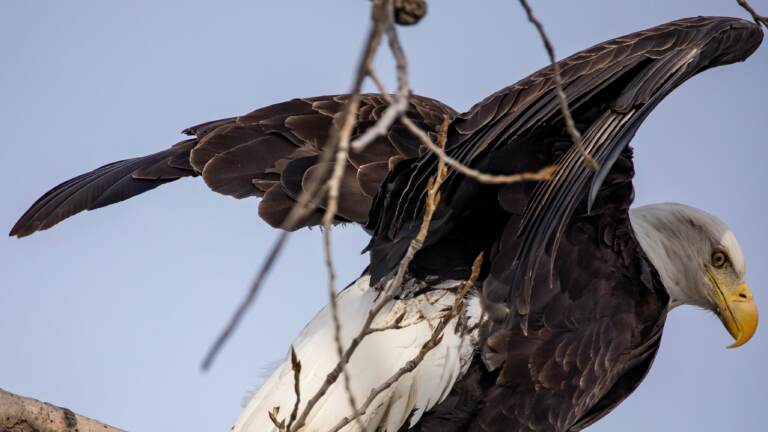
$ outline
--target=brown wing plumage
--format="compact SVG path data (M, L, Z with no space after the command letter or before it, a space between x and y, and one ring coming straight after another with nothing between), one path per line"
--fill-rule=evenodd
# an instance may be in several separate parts
M526 209L526 216L520 235L543 248L542 238L549 236L577 202L566 203L564 198L576 196L582 192L581 187L591 182L590 200L621 151L642 122L659 101L687 79L708 68L743 60L755 50L762 40L762 31L750 22L734 18L714 17L697 17L675 21L607 41L575 54L560 61L564 89L578 128L585 134L590 127L605 136L596 137L593 155L601 164L601 170L593 177L572 150L561 160L552 159L554 145L571 142L563 125L551 66L543 68L514 84L495 92L455 119L449 129L445 152L463 163L490 173L505 174L534 171L553 163L561 164L554 181L541 186L536 198ZM437 167L437 158L427 153L398 174L387 186L391 193L377 195L368 228L376 233L371 243L373 280L378 280L396 267L412 238L418 231L427 181ZM452 170L445 184L441 208L463 215L472 215L466 205L477 186ZM464 219L453 217L431 225L427 243L440 241L443 234L455 226L467 225ZM542 251L526 248L524 260L538 260ZM469 269L473 256L468 253L464 269Z
M124 200L181 177L200 176L213 191L239 198L254 196L263 198L259 207L259 215L272 226L279 227L306 183L318 174L318 156L326 144L329 132L348 98L347 94L292 100L262 108L242 116L200 124L183 131L193 137L157 154L111 163L58 185L44 195L28 209L11 230L10 235L21 237L46 229L79 212L98 208ZM387 174L398 161L419 156L423 152L418 141L398 122L391 127L388 134L376 140L362 152L350 154L343 179L337 221L366 224L372 200ZM452 119L456 114L450 107L430 98L413 96L407 115L427 131L436 134L445 115ZM353 139L374 124L388 105L380 95L367 94L362 96ZM320 220L317 211L305 218L296 228L318 224Z
M197 175L188 162L188 154L196 144L196 140L185 140L167 150L147 156L124 160L111 163L61 183L43 195L24 213L11 230L9 235L23 237L38 231L44 230L73 215L85 210L92 210L122 201L182 177Z

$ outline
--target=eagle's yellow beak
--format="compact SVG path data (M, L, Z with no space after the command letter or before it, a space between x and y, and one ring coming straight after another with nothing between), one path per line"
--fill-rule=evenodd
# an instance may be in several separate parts
M731 335L736 340L727 348L735 348L745 344L753 337L758 325L758 309L753 299L753 295L746 283L741 282L734 290L723 289L718 283L715 286L718 293L715 297L717 299L718 307L717 313L723 324Z

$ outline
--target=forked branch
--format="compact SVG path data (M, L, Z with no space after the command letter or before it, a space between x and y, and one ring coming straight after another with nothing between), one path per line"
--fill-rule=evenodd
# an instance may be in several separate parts
M346 113L343 124L339 129L339 138L336 149L332 172L328 185L327 202L322 220L324 253L328 276L328 286L329 300L334 331L334 340L337 354L340 360L344 354L344 348L341 339L341 325L338 315L338 308L336 298L336 275L333 257L331 234L338 207L338 202L341 185L350 149L350 141L359 105L359 98L362 82L372 68L373 58L383 33L387 33L391 47L394 31L394 5L393 0L375 0L373 4L372 20L369 47L358 66L356 82L353 94L345 107ZM357 405L354 395L351 389L351 379L346 368L346 362L341 362L341 372L344 377L344 386L350 407L353 411ZM307 412L312 408L308 406L304 411ZM407 94L404 102L407 107ZM364 429L361 423L359 429Z
M481 183L488 184L506 184L527 181L543 181L550 180L557 169L556 165L547 166L536 172L531 172L512 174L488 174L472 168L453 158L445 152L444 146L439 146L434 143L427 133L420 128L409 118L402 114L399 119L419 141L433 153L437 156L439 160L460 173ZM382 81L373 69L369 73L371 78L376 85L379 91L390 104L396 103L386 91ZM444 131L447 135L448 130Z
M316 209L319 203L318 198L325 189L330 168L328 163L335 157L338 161L337 149L341 144L342 130L351 129L354 125L359 103L359 98L363 83L382 38L383 32L383 21L382 16L384 8L391 7L392 0L374 0L371 27L367 36L364 51L359 61L350 96L341 113L342 127L338 129L335 124L331 127L328 140L317 164L318 171L303 189L283 223L283 230L275 241L267 258L264 262L246 295L225 327L209 350L201 366L204 371L209 369L218 353L234 332L252 303L285 244L288 236L308 214Z
M442 164L436 175L432 180L428 194L432 193L433 199L427 202L420 231L416 238L412 240L393 280L387 284L378 301L369 312L364 323L341 356L334 368L328 373L324 382L309 400L303 411L295 423L292 431L299 431L304 425L307 418L315 406L325 395L343 372L361 342L369 335L377 330L372 328L372 324L380 312L395 296L403 282L409 265L416 253L421 247L426 237L431 219L439 199L438 190L448 172ZM449 122L446 117L441 128L439 145L444 145ZM353 410L357 409L353 405Z
M464 300L468 292L475 284L479 276L484 254L481 252L474 261L470 278L460 287L457 293L452 306L443 316L435 327L430 337L422 346L418 353L382 384L372 390L359 410L358 410L349 417L345 417L328 432L337 432L354 420L365 414L367 410L379 395L394 385L405 375L415 370L423 361L428 353L440 344L446 327L451 321L463 311L464 307Z

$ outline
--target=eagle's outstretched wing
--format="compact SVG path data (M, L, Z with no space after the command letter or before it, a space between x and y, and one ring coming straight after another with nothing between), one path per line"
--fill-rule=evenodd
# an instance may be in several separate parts
M338 95L292 100L259 109L243 116L215 121L188 128L184 133L193 137L159 153L111 163L58 185L37 200L15 225L9 234L21 237L46 229L83 210L92 210L124 200L179 178L200 175L209 187L217 192L239 198L254 196L263 197L259 210L260 216L273 226L279 227L308 180L317 174L318 157L328 140L328 133L341 112L348 96ZM420 143L398 121L390 129L388 134L374 141L364 151L350 154L342 184L337 221L366 223L370 206L379 186L390 170L399 161L416 157L423 153ZM451 108L435 100L413 95L407 116L428 132L436 135L445 115L451 120L456 114ZM353 139L376 122L387 106L385 99L377 94L362 95ZM321 212L313 212L297 228L320 223Z
M507 174L536 171L552 163L559 166L554 180L530 187L522 202L523 219L513 234L519 239L514 266L505 269L503 279L524 292L530 290L530 276L551 236L568 221L576 206L585 201L588 208L593 206L599 188L641 123L655 106L676 87L705 69L745 60L762 42L762 31L752 23L737 18L697 17L675 21L604 42L560 61L564 89L577 125L582 132L587 150L599 162L600 170L593 174L581 160L566 131L556 95L552 67L547 67L489 96L467 112L459 115L450 126L446 150L449 155L469 166L494 174ZM418 231L427 181L437 167L437 157L426 154L392 175L385 192L376 197L368 226L374 235L369 247L372 252L372 276L374 283L395 268L410 241ZM470 225L469 221L483 209L489 210L485 219L493 219L483 194L498 191L499 187L484 187L452 170L443 188L443 198L431 227L427 245L445 241L447 236ZM479 251L468 250L463 259L470 264ZM527 306L524 294L516 308L525 315ZM494 242L501 232L495 232L487 241ZM513 184L500 190L519 188Z

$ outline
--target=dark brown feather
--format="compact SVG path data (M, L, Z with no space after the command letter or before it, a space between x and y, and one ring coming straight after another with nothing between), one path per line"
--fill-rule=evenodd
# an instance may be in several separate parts
M338 215L349 221L360 223L365 223L368 218L368 210L372 202L372 198L366 195L361 188L357 178L357 171L352 164L347 164L342 175L341 185L338 198L338 207L337 211ZM309 184L314 181L318 181L318 174L321 170L322 164L314 164L306 170L302 179L302 185L304 189ZM327 172L331 172L333 164L329 162L324 168ZM326 201L325 197L322 201Z
M208 186L214 191L235 197L263 196L259 212L272 226L279 227L287 213L286 209L303 191L305 173L312 177L316 170L311 170L327 142L330 129L337 122L348 98L347 94L292 100L258 109L243 116L207 122L187 129L183 132L194 137L157 154L113 163L63 183L40 198L20 219L11 231L11 235L24 236L51 226L83 210L90 210L121 201L181 177L201 175ZM371 143L363 152L349 154L340 196L338 222L354 221L363 224L367 222L371 199L384 176L366 177L367 194L357 180L358 168L372 163L397 161L419 155L420 142L411 135L395 135L389 133ZM455 111L435 100L413 95L407 115L425 130L436 134L444 116L453 119ZM380 94L362 94L353 140L376 122L387 107L387 102ZM305 219L296 229L320 223L315 214ZM391 128L402 130L403 126L398 123ZM404 141L394 144L393 136Z
M390 170L391 165L389 160L377 162L369 163L360 167L357 174L357 180L363 192L367 195L372 198L378 193L379 186L383 183Z
M265 193L264 198L259 205L258 214L262 219L275 228L280 228L293 207L295 200L289 196L279 184L276 184ZM299 223L305 226L319 225L322 220L322 213L316 211L312 211Z
M127 199L179 178L196 175L195 171L183 169L183 165L176 163L172 165L170 161L176 161L180 155L188 155L196 140L188 140L179 143L165 151L142 157L115 162L101 167L60 184L42 196L25 212L10 231L11 236L24 237L38 231L47 229L67 218L82 211L95 209Z

